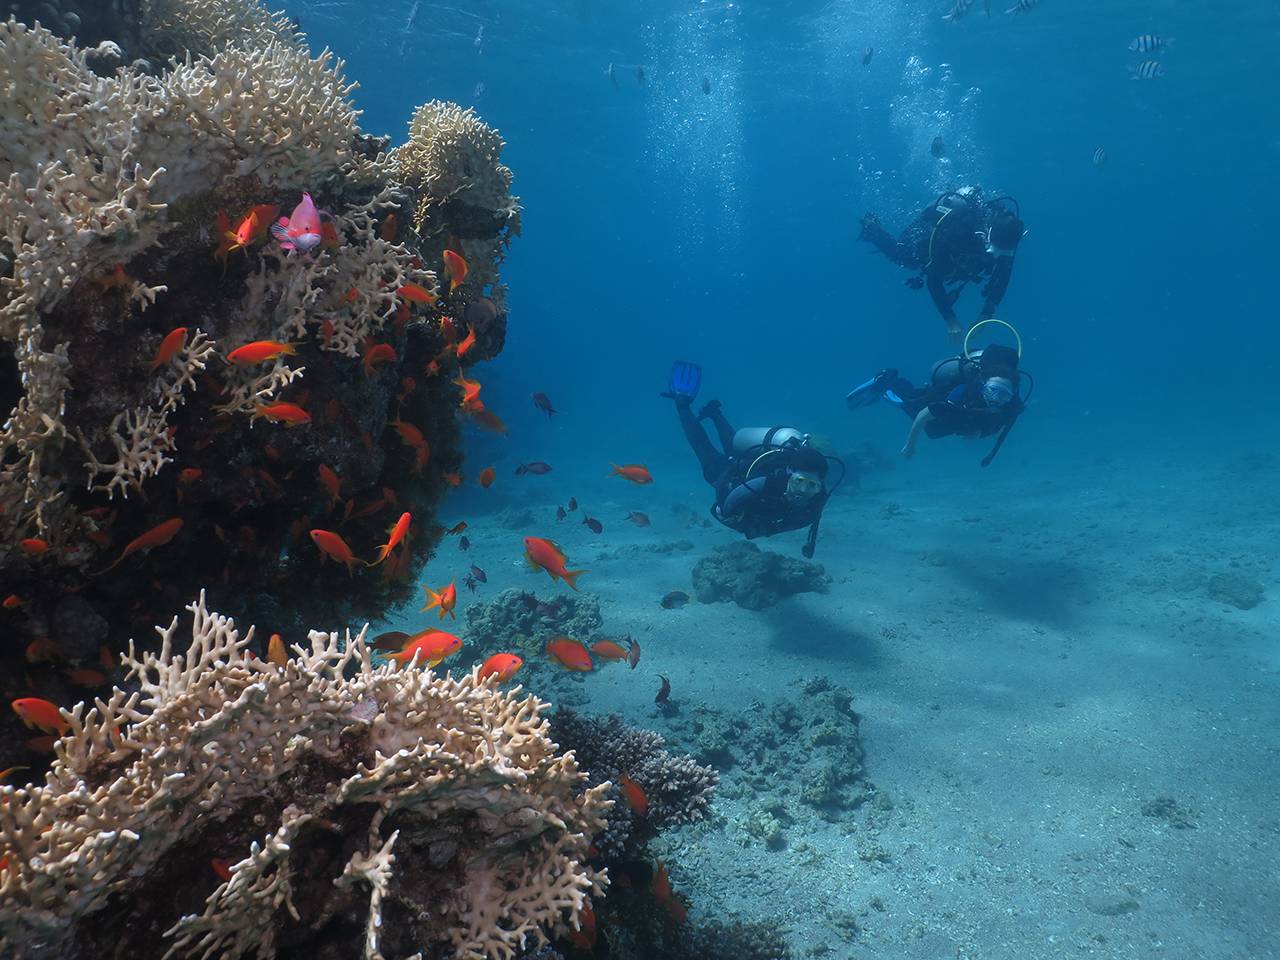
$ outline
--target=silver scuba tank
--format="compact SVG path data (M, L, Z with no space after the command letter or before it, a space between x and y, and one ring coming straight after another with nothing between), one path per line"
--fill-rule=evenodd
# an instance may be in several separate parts
M935 386L953 386L959 383L964 379L965 367L968 363L975 363L980 360L982 353L981 349L970 353L968 357L954 356L941 360L934 364L931 375L931 383Z
M735 433L732 446L734 455L741 456L753 450L763 453L767 449L778 448L788 444L796 445L806 442L809 436L792 427L754 427L738 429Z

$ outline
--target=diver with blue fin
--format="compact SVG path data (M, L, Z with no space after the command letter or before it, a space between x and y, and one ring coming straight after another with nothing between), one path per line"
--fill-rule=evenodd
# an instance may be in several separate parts
M955 435L970 438L998 435L994 445L981 463L984 468L994 460L1034 390L1034 378L1019 367L1022 350L1021 338L1013 327L992 317L975 325L965 337L961 354L935 363L929 383L918 387L892 369L884 370L846 395L846 405L852 410L871 405L883 399L899 407L913 421L901 453L908 458L913 457L921 432L933 439ZM971 353L969 343L975 331L988 324L997 324L1010 330L1017 339L1017 347L992 344Z
M834 457L827 457L810 444L809 436L791 427L758 427L735 430L726 419L717 400L708 401L695 415L691 406L701 386L701 368L696 364L678 361L673 365L664 397L673 398L684 433L701 466L704 479L716 490L711 515L724 525L753 539L808 527L808 536L801 552L807 558L813 557L822 511L831 495L844 477L844 465ZM839 465L842 473L834 485L827 484L830 461ZM703 420L711 420L721 449L716 449L703 426Z
M982 291L984 299L978 320L992 318L1010 283L1016 249L1025 232L1017 200L1003 196L984 202L980 186L966 186L942 194L895 238L882 225L876 214L868 213L861 218L859 239L870 243L889 260L918 273L905 282L915 289L926 287L950 334L959 341L963 328L953 307L967 284L988 280Z

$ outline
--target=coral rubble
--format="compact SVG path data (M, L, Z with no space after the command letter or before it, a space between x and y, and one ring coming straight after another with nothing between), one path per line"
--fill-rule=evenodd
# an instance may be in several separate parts
M704 603L732 601L747 609L760 610L772 606L785 596L801 592L825 591L831 580L820 564L793 558L760 548L750 542L735 542L717 548L709 555L698 561L692 572L692 582L698 601Z
M313 631L282 666L247 656L254 631L241 635L231 620L207 610L203 596L193 605L190 646L177 646L178 617L164 630L159 654L130 652L125 662L133 689L63 713L71 728L57 744L57 758L44 786L0 787L0 953L18 960L111 956L126 938L130 956L270 957L342 946L342 956L374 958L448 949L458 958L510 958L576 926L590 893L602 894L605 878L586 864L591 838L604 827L609 783L588 787L572 755L560 754L541 715L547 704L468 674L458 678L374 663L363 637Z

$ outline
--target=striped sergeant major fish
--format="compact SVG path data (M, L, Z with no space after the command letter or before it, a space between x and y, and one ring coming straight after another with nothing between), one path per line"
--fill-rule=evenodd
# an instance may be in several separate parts
M1016 0L1016 3L1011 7L1005 10L1005 14L1013 14L1029 12L1039 4L1039 0Z
M1132 52L1147 53L1156 52L1170 48L1174 42L1173 38L1165 38L1152 34L1142 34L1131 41L1127 48Z
M1105 150L1101 145L1095 151L1093 155L1093 164L1099 167L1105 164L1107 160L1107 154Z
M955 0L954 4L950 11L941 18L945 21L955 23L965 16L973 5L976 0ZM984 9L988 16L990 15L990 0L984 0Z
M1158 61L1152 60L1147 60L1135 66L1130 66L1131 80L1149 80L1166 76L1162 66Z

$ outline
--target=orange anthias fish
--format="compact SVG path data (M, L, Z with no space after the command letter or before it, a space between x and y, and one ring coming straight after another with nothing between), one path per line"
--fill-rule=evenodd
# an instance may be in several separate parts
M443 660L461 649L462 641L456 636L435 628L429 628L408 639L401 651L389 657L402 666L408 664L417 653L420 662L430 667L435 667Z
M86 668L68 670L65 675L69 682L76 686L85 687L96 687L104 685L107 679L105 674L97 670Z
M228 860L221 858L211 858L210 863L210 867L217 877L224 882L230 882L232 878L231 864Z
M483 469L477 477L477 481L482 488L489 488L495 480L496 474L494 467L491 466Z
M296 355L295 345L276 341L264 340L246 344L230 352L227 356L227 361L235 365L242 366L260 363L276 359L284 355Z
M505 423L491 410L487 409L481 402L477 402L468 409L469 414L477 425L496 433L505 434L507 430Z
M463 389L463 395L459 405L465 408L469 408L479 402L479 395L483 386L477 381L470 381L460 375L451 382Z
M271 404L257 404L251 420L262 418L275 423L280 423L291 428L311 423L311 415L299 405L286 402L276 402Z
M572 589L576 590L576 578L588 571L584 570L570 571L566 569L567 559L562 550L553 542L547 539L529 536L524 538L525 554L530 564L546 571L552 579L563 579Z
M589 672L594 668L588 651L580 642L560 635L548 642L546 649L549 656L570 671L581 672Z
M469 331L466 337L456 345L456 355L460 360L465 356L476 343L476 330L473 326Z
M382 363L396 361L396 354L394 348L388 343L375 343L366 347L363 357L363 366L364 374L367 378L373 374L375 366Z
M178 327L169 332L163 339L152 361L150 368L152 372L169 363L185 345L188 332L188 327Z
M215 233L220 243L212 256L216 259L221 259L225 261L235 242L235 235L229 217L225 211L219 211L215 220Z
M418 284L411 282L398 287L395 294L402 299L415 303L427 305L431 305L437 302L438 298L435 294Z
M597 922L592 906L584 905L579 914L580 929L567 931L566 938L579 950L585 952L593 951L597 938Z
M19 541L19 547L25 554L36 556L47 552L49 548L49 544L43 538L27 538Z
M329 510L332 511L340 500L341 479L336 472L324 464L319 464L318 469L318 476L330 498Z
M23 605L24 601L18 594L14 593L7 596L0 605L3 609L10 610L15 609Z
M636 484L648 484L653 482L653 478L645 466L638 464L619 465L610 463L613 470L611 476L620 476Z
M324 555L333 559L347 566L349 575L353 575L355 566L359 562L345 541L339 534L321 529L314 529L309 532L310 537Z
M446 249L443 254L446 275L450 280L450 289L451 293L464 282L468 272L468 267L465 259L458 253L452 250Z
M397 418L389 423L396 430L405 444L413 448L415 455L415 461L412 470L416 473L420 472L427 464L430 454L430 448L421 431L415 426Z
M424 590L431 600L422 607L420 612L439 607L439 618L443 619L446 614L455 619L456 615L454 611L457 599L456 583L452 582L439 592L435 591L424 585Z
M672 898L672 890L666 868L660 859L657 863L652 882L652 891L656 901L660 904L665 904Z
M457 487L461 486L463 479L460 473L455 471L455 472L444 473L443 478L451 487Z
M340 237L336 227L332 221L324 221L321 226L321 240L320 245L322 249L337 249L340 245Z
M35 698L21 698L12 701L11 706L15 713L29 729L38 729L51 734L62 734L70 729L70 723L64 718L56 705L46 700Z
M404 512L393 527L388 531L388 541L380 547L377 559L367 566L374 567L382 563L390 553L407 535L411 521L411 516L410 512Z
M181 529L184 522L182 518L172 518L158 524L127 544L121 554L114 563L100 572L105 573L111 570L131 554L138 551L147 550L167 544L174 538Z
M388 215L379 228L379 235L382 240L391 243L395 242L398 231L398 220L397 215L393 212Z
M268 642L267 661L281 667L286 665L288 659L286 649L280 633L272 633Z
M616 661L626 660L628 656L628 651L615 642L607 640L602 640L594 643L590 646L591 651L604 660Z
M0 772L0 783L2 783L12 775L17 772L30 769L26 766L12 766Z
M109 273L94 281L104 292L116 289L122 289L134 282L125 270L123 264L117 263Z
M523 666L523 660L518 655L507 653L496 653L485 660L478 673L479 679L483 680L492 677L496 677L499 683L507 682Z
M642 788L628 777L623 774L619 779L619 788L626 802L638 816L642 817L646 816L648 803L647 797Z

